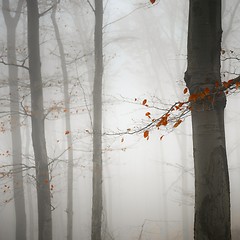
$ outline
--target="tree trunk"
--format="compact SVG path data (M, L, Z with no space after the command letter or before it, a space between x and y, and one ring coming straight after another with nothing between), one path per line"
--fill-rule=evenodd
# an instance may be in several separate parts
M229 181L226 151L224 125L224 110L226 102L224 93L216 94L214 101L210 100L198 100L192 104L192 120L195 179L195 211L194 234L194 239L199 240L231 240L230 225L230 204ZM200 92L207 88L214 89L216 81L221 86L220 71L220 57L222 32L221 23L221 0L190 0L189 15L188 46L188 67L184 77L191 94Z
M95 32L94 36L95 58L95 71L93 91L93 175L92 184L93 188L92 205L92 229L91 240L101 240L102 213L102 87L103 65L102 40L103 9L103 5L102 0L95 0Z
M51 17L53 24L56 38L59 50L60 55L61 65L63 76L64 97L65 111L65 125L66 129L70 132L67 136L68 158L68 176L67 201L67 240L72 240L73 226L73 159L72 138L71 130L70 111L70 100L69 91L68 80L69 82L64 50L63 43L62 43L58 27L56 20L57 0L54 0L53 3L54 5Z
M14 200L16 220L16 240L26 240L26 222L25 203L23 183L23 178L21 169L22 163L22 146L21 139L19 107L18 77L18 67L14 66L17 62L16 55L16 31L17 25L19 21L20 15L21 9L22 11L23 0L19 0L17 8L14 17L11 16L10 11L9 0L2 0L2 8L3 14L7 29L7 55L8 63L14 65L8 65L8 71L9 77L8 79L10 91L10 112L11 116L10 120L11 126L12 150L13 172L13 182Z
M38 210L38 222L39 240L52 240L52 225L51 208L50 189L49 176L48 165L48 161L45 138L44 125L43 91L42 87L41 66L40 60L39 37L39 23L38 0L27 0L28 18L28 39L29 61L30 86L31 92L31 109L32 131L32 136L33 148L35 157L36 171L37 190Z

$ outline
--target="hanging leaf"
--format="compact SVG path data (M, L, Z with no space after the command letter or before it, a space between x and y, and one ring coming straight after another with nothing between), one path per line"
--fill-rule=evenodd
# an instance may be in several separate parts
M196 102L199 96L198 94L191 94L189 97L188 101L191 101Z
M151 113L149 112L148 112L144 115L150 118Z
M65 131L65 135L69 134L70 132L71 131L67 130Z
M240 86L240 82L236 82L236 88L237 90Z
M153 5L156 1L157 0L150 0L150 1Z
M147 138L149 137L149 131L147 129L144 133L144 138ZM147 140L148 140L149 139L147 139Z
M180 118L174 125L173 127L175 128L179 126L182 122L182 120Z
M208 87L204 89L204 91L205 95L209 95L210 93L210 89Z
M144 99L142 103L142 105L146 105L147 101L147 99Z
M121 142L124 142L124 138L123 139L122 137Z
M184 93L185 95L188 91L188 88L184 88L183 94Z

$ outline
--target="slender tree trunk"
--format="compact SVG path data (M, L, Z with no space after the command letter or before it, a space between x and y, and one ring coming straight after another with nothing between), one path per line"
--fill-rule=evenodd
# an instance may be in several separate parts
M52 225L51 208L50 189L49 176L48 165L48 161L45 138L44 125L43 91L42 85L41 68L40 58L39 39L39 23L38 0L27 0L28 18L28 38L29 60L30 87L31 91L31 104L32 136L33 148L35 157L36 171L37 189L38 211L38 222L39 240L52 240Z
M192 120L195 179L195 211L194 234L194 239L199 240L231 240L230 225L230 204L229 181L226 151L224 125L224 120L225 96L223 93L215 96L214 102L211 100L199 100L192 104ZM190 0L189 15L188 46L188 67L184 77L191 94L200 92L207 88L211 90L215 87L215 83L221 84L220 73L220 58L222 30L221 25L221 0Z
M103 66L102 32L103 16L103 4L102 0L95 0L95 32L94 36L95 58L95 71L93 91L93 175L92 184L93 188L92 205L92 229L91 240L101 240L102 214L102 88Z
M73 159L72 138L71 130L70 111L70 102L69 89L68 82L69 82L65 56L63 44L61 40L61 39L58 26L56 20L57 0L54 0L53 3L54 5L51 17L53 24L56 38L59 50L60 55L61 65L63 76L64 97L65 111L65 125L66 129L71 133L67 135L68 158L68 179L67 200L67 240L72 240L73 226Z
M7 55L8 63L14 65L9 65L8 67L10 95L10 107L11 117L10 121L11 125L12 149L13 173L13 182L14 200L16 220L16 240L26 240L26 222L25 203L23 183L23 178L21 170L22 158L22 151L21 134L20 127L19 102L18 79L18 68L14 64L16 65L17 61L16 56L16 31L17 25L19 21L20 15L21 9L22 11L23 0L19 0L17 8L14 17L11 16L10 11L9 0L2 0L2 8L3 14L7 29Z
M27 186L26 188L27 194L27 198L28 216L28 220L27 229L28 227L29 240L34 240L34 226L35 228L34 221L34 211L33 202L33 198L32 193L33 195L31 183L27 182ZM25 152L26 160L26 164L29 165L31 164L29 160L29 147L31 146L30 139L30 135L29 122L27 119L26 125L26 129L25 133L26 139L26 144Z

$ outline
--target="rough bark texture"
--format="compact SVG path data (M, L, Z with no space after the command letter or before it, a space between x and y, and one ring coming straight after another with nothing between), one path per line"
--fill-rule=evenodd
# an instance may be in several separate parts
M38 0L27 0L28 18L28 39L29 61L30 86L31 92L31 105L32 135L32 139L35 158L36 170L37 189L38 211L38 220L39 240L52 240L52 223L51 210L50 187L49 179L48 162L46 147L44 127L44 117L43 98L43 94L41 72L40 54L39 43L39 23Z
M8 71L9 77L8 79L10 91L10 109L11 117L10 121L11 125L12 150L13 172L13 179L14 201L16 220L16 240L26 240L26 222L25 203L22 172L20 171L22 162L22 150L20 125L19 104L18 79L18 67L14 66L17 62L16 55L16 30L23 4L23 0L19 0L16 11L13 18L10 13L9 0L2 0L2 8L4 19L6 24L7 32L7 55L8 63L13 65L8 65Z
M95 0L95 33L94 37L95 53L95 71L93 91L93 176L92 183L93 187L92 208L92 229L91 240L101 240L102 213L102 87L103 65L102 40L102 34L103 12L103 5L102 0Z
M56 38L59 50L61 63L61 67L63 75L64 98L65 110L65 125L66 129L71 133L67 135L68 158L68 176L67 201L67 240L72 240L73 226L73 159L72 138L71 130L70 111L70 100L69 91L68 80L69 82L65 56L63 44L60 35L59 29L56 20L57 0L54 0L53 3L54 5L51 17L53 24Z
M225 142L224 121L225 96L223 93L215 96L214 101L210 101L204 100L193 103L192 118L195 179L195 211L194 234L194 239L199 240L231 240L230 225L230 204L229 181ZM208 87L210 90L214 88L216 81L221 85L220 72L220 56L222 31L221 24L221 0L190 0L189 17L188 46L188 67L185 76L185 80L191 94L198 93Z

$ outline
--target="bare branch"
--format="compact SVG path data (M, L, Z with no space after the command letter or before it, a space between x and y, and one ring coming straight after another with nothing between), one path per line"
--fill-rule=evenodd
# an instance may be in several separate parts
M41 13L39 13L39 18L43 16L50 11L58 4L60 3L60 0L57 1L49 8L43 12Z
M3 60L3 58L0 59L0 63L1 63L8 66L13 66L20 67L29 71L29 67L25 66L26 59L24 59L22 64L18 64L8 63Z
M95 13L95 10L93 6L89 0L87 0L87 2L94 13Z
M146 6L141 6L133 10L127 14L121 17L120 18L113 21L109 23L107 23L104 27L103 25L103 29L104 29L108 26L122 20L126 18L136 11L141 9L145 7Z

